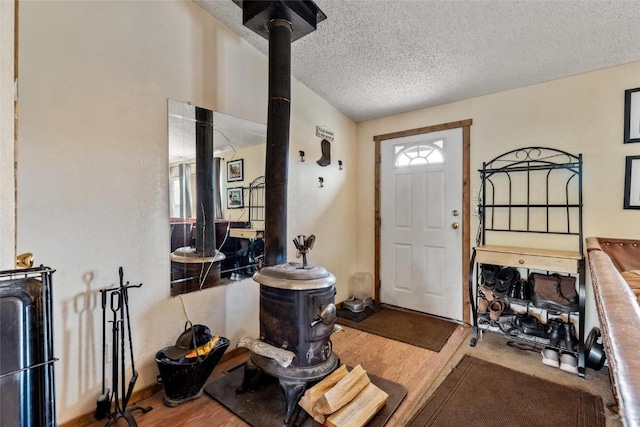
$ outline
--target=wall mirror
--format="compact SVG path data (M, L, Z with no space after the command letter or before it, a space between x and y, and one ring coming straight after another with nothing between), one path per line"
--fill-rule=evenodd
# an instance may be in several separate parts
M251 276L260 265L264 251L264 167L266 144L266 125L242 119L170 99L168 103L169 187L169 219L171 242L171 295L174 296Z

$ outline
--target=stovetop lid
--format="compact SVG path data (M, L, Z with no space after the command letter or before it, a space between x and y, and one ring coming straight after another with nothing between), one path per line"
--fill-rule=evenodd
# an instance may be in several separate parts
M323 278L328 276L329 272L324 267L315 265L307 265L304 269L302 263L289 262L272 266L265 267L261 269L261 273L272 277L300 280L307 280Z
M315 265L307 265L304 269L301 263L296 263L290 262L286 263L262 268L259 272L254 275L253 279L261 284L273 287L293 289L318 288L333 286L336 282L335 276L329 272L323 267Z

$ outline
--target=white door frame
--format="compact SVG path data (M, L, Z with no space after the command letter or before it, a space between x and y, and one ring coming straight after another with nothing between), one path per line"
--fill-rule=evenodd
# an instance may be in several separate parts
M472 119L431 126L374 136L375 150L375 276L375 290L374 299L380 302L380 243L381 239L380 232L381 217L380 204L381 142L390 139L457 128L462 128L463 137L462 182L463 187L461 204L463 213L462 222L462 276L459 281L462 288L463 322L470 323L470 305L468 289L468 283L470 252L470 181L470 128Z

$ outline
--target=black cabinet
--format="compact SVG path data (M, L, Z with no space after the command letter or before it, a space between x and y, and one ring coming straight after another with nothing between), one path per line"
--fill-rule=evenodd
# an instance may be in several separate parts
M0 272L0 411L2 425L19 427L56 426L55 407L52 308L51 277L54 270L44 267L30 269L5 271Z
M469 277L469 290L474 328L470 344L475 347L479 332L488 331L505 335L560 354L573 354L577 361L577 370L580 377L585 375L584 342L585 289L585 261L583 253L582 214L582 156L546 147L526 147L505 153L484 164L480 172L481 188L478 197L479 228L475 247L472 252Z

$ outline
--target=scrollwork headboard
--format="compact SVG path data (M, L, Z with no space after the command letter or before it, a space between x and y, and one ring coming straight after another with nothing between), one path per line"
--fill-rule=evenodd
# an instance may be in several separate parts
M253 221L265 221L265 215L264 209L265 205L265 176L260 176L251 182L248 189L249 191L248 199L249 207L248 211L249 221L253 225Z

